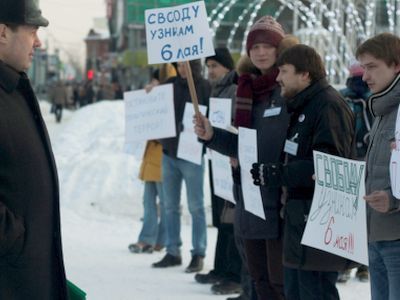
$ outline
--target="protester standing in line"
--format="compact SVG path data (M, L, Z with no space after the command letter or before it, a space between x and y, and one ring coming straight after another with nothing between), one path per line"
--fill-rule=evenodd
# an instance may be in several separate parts
M257 129L258 154L260 159L270 162L278 162L281 158L289 117L286 111L284 100L280 96L280 90L276 80L277 73L276 60L280 52L285 48L297 43L297 39L290 37L284 38L285 34L280 24L268 15L259 19L251 28L247 37L246 47L252 66L251 70L240 74L236 98L236 104L235 125ZM260 188L266 220L261 219L245 210L241 187L239 165L233 159L234 169L233 175L235 184L234 189L236 204L235 228L237 236L241 237L245 250L247 267L254 282L257 293L258 299L283 299L282 235L281 231L282 223L280 216L281 202L280 204L281 188ZM229 156L238 158L238 140L237 136L226 131L211 127L209 121L202 116L195 119L195 130L200 139L204 140L208 147Z
M313 248L300 244L311 205L314 191L314 181L312 177L314 172L313 155L313 150L319 151L347 158L351 158L354 153L354 117L349 107L339 93L327 83L325 69L321 58L314 49L305 45L297 45L284 51L278 59L279 74L277 80L281 87L281 95L286 98L288 112L291 113L291 117L284 149L285 157L279 164L261 161L253 164L252 172L255 184L269 188L285 187L285 201L284 214L285 218L284 235L285 299L289 300L330 299L339 299L336 283L339 270L343 270L350 266L351 262L341 257Z
M212 213L212 220L213 224L217 229L217 240L214 261L214 268L206 274L196 274L195 280L200 283L208 283L212 284L211 291L216 294L225 294L240 293L242 289L240 284L241 278L241 259L237 250L235 243L233 228L233 218L229 220L229 216L234 214L234 205L214 193L212 164L210 161L209 166ZM215 49L215 55L206 58L205 60L208 72L208 78L212 87L211 97L230 99L234 102L237 85L237 75L234 69L234 62L232 57L227 48L223 47Z
M142 162L140 169L139 178L144 181L143 207L144 209L143 224L138 238L138 242L129 245L128 248L132 253L151 253L154 251L160 251L165 247L166 239L165 209L162 182L162 171L161 167L162 161L162 146L157 140L152 140L147 142ZM170 64L165 64L155 71L149 84L145 88L148 92L154 87L164 82L169 78L176 76L176 69ZM157 195L159 199L159 204L157 207Z
M367 206L369 265L372 300L391 300L400 299L400 200L393 195L389 172L391 151L391 144L395 139L395 128L397 113L400 103L400 38L390 33L383 33L369 39L359 46L356 52L356 56L364 70L363 79L373 93L368 102L370 111L375 118L370 134L370 142L366 157L366 197Z
M200 165L181 159L177 157L178 144L180 135L183 129L183 119L184 109L187 102L192 102L187 79L187 75L184 63L179 62L177 68L179 75L170 79L165 83L172 83L174 88L174 99L175 119L177 132L176 137L159 140L163 147L162 177L163 179L163 190L165 202L167 231L167 253L160 261L153 264L154 268L163 268L180 265L182 264L180 248L182 244L180 236L180 204L182 181L185 180L187 195L188 206L192 219L192 259L185 271L188 273L197 272L203 269L203 260L205 256L207 243L206 222L203 194L204 168L204 162L203 157ZM201 63L198 59L190 62L198 100L199 104L208 106L211 89L210 84L201 76Z
M26 73L32 62L34 50L42 45L37 34L39 26L48 26L48 21L43 17L34 0L1 0L0 6L0 176L0 299L67 300L67 291L61 241L59 202L59 188L56 167L48 135L37 100Z

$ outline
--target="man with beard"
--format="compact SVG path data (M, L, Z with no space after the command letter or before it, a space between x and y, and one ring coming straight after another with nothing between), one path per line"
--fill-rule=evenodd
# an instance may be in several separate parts
M278 59L279 74L276 79L281 87L281 94L286 100L288 111L291 115L284 151L286 155L281 163L268 163L262 162L254 163L251 171L255 184L270 188L283 187L285 196L284 217L285 218L283 252L285 300L333 299L340 299L336 286L338 271L346 268L351 263L343 258L301 244L301 239L304 231L314 192L314 183L312 176L314 172L313 157L313 150L348 158L353 155L354 131L354 117L347 104L337 91L328 84L325 70L322 60L314 49L305 45L296 45L284 51Z

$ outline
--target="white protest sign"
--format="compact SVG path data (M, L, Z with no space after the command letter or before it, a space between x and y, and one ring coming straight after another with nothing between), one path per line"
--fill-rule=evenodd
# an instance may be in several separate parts
M125 137L128 144L133 142L172 137L176 136L175 115L173 99L173 88L172 84L155 86L150 93L146 93L145 90L139 90L124 93L125 111Z
M400 106L398 110L395 131L395 149L392 150L390 165L390 170L391 186L393 195L397 198L400 199Z
M233 203L235 203L233 195L233 183L231 167L229 157L221 154L215 151L210 151L210 153L212 164L212 175L214 191L214 194ZM210 107L209 118L212 126L223 129L227 129L231 124L231 117L232 99L228 98L210 98Z
M183 131L180 133L178 146L177 157L194 163L200 165L201 165L203 152L203 144L198 141L197 136L194 131L193 121L194 111L194 107L192 103L186 102L185 107L183 119L182 121L183 125ZM199 109L202 114L205 115L207 111L207 107L203 105L199 105Z
M147 42L148 64L154 64L183 61L187 61L215 55L210 28L209 28L206 9L204 1L200 1L167 8L149 9L145 11L146 38Z
M265 215L260 191L259 187L253 184L253 180L250 171L252 168L252 164L258 161L257 142L257 131L253 129L243 128L245 127L239 127L239 133L238 152L241 171L241 176L242 190L244 201L244 205L246 210L261 218L265 220Z
M367 230L366 213L366 205L363 197L365 194L365 162L357 161L329 155L318 151L314 151L315 185L314 195L305 230L302 239L302 244L344 257L368 266Z
M232 99L228 98L210 98L210 108L209 119L212 125L212 126L226 130L231 124L232 114Z
M212 160L212 175L214 191L214 194L220 197L233 203L235 202L233 195L233 183L232 174L229 157L221 154L213 150L211 154Z

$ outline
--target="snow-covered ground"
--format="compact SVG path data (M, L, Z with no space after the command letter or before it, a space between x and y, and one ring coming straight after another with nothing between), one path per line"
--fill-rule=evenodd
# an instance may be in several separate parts
M89 300L144 300L169 299L173 300L188 299L192 300L215 299L225 299L227 296L216 296L211 294L209 285L199 285L194 280L194 275L183 272L190 259L191 229L189 215L186 204L186 197L182 197L183 211L182 233L183 245L182 251L183 259L183 266L159 270L151 268L151 264L162 258L165 253L143 254L131 254L127 248L129 243L136 242L141 226L143 185L137 178L138 169L140 164L140 147L131 150L137 155L126 154L124 143L124 109L122 101L105 101L86 107L74 112L64 111L62 123L55 123L54 116L49 113L50 105L42 100L41 105L43 115L48 127L57 163L60 181L63 243L67 277L85 291ZM338 285L342 300L370 299L369 284L359 282L353 278L346 284ZM205 272L212 268L216 237L215 228L208 227L208 254L205 260ZM209 186L206 179L205 191L208 220L210 220Z

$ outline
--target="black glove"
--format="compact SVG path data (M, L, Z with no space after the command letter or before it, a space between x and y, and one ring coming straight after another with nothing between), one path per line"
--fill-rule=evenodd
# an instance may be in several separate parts
M254 163L252 166L251 173L254 181L253 182L255 185L271 187L281 187L283 184L283 165L280 163L265 163L267 164L259 163Z

